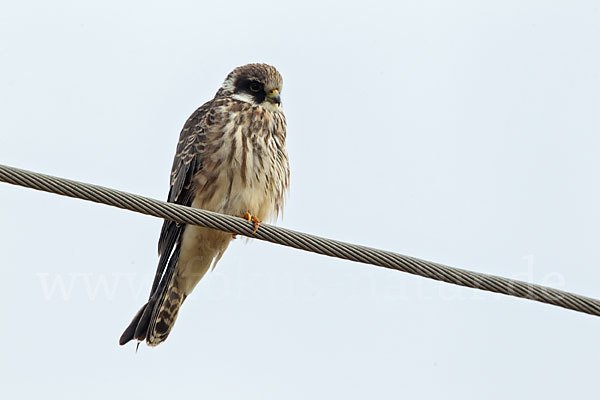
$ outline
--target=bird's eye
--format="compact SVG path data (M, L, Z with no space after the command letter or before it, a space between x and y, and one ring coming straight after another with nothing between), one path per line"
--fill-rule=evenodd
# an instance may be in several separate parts
M255 92L259 92L261 89L261 84L257 82L251 82L249 85L249 87L250 91Z

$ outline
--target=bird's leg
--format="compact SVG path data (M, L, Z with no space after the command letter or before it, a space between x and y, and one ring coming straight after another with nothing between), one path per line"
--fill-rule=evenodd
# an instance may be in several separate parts
M254 228L253 232L256 233L262 220L255 216L250 214L251 213L247 211L243 216L242 214L241 218L243 218L254 224Z

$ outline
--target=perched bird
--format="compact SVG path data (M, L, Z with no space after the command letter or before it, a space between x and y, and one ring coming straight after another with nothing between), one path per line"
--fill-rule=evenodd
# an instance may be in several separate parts
M258 229L259 222L277 217L282 208L289 181L289 167L286 149L286 120L281 108L282 77L274 67L266 64L249 64L234 69L227 77L213 99L198 108L187 120L180 135L170 179L169 202L246 218ZM232 239L232 234L193 225L188 225L165 220L160 235L158 246L159 261L148 302L140 309L122 335L119 342L122 345L134 339L155 346L166 340L175 322L181 305L210 267L219 261Z

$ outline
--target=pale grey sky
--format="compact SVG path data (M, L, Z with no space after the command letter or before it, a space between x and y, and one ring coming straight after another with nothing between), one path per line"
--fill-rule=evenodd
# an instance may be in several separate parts
M532 281L600 298L600 171L600 7L597 1L509 1L313 2L102 2L51 1L3 2L0 8L0 163L118 188L162 199L168 193L168 176L179 131L191 111L212 97L229 71L238 65L259 61L274 64L283 74L292 183L282 226L395 251L472 270ZM103 206L0 184L0 249L2 253L0 383L3 398L159 398L185 396L214 399L517 398L596 398L600 344L600 319L533 302L452 286L387 270L318 256L264 243L235 241L220 263L187 300L169 340L157 348L117 346L118 337L147 296L155 269L159 220Z

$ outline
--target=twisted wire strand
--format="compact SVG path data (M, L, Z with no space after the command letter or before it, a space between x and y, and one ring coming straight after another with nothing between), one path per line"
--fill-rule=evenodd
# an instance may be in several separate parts
M456 268L392 252L320 237L262 223L256 233L253 232L253 225L244 219L204 210L187 207L96 185L74 181L15 168L0 164L0 181L38 190L108 205L164 219L216 229L302 250L405 272L448 283L528 299L598 316L600 316L600 300L595 299L535 284Z

